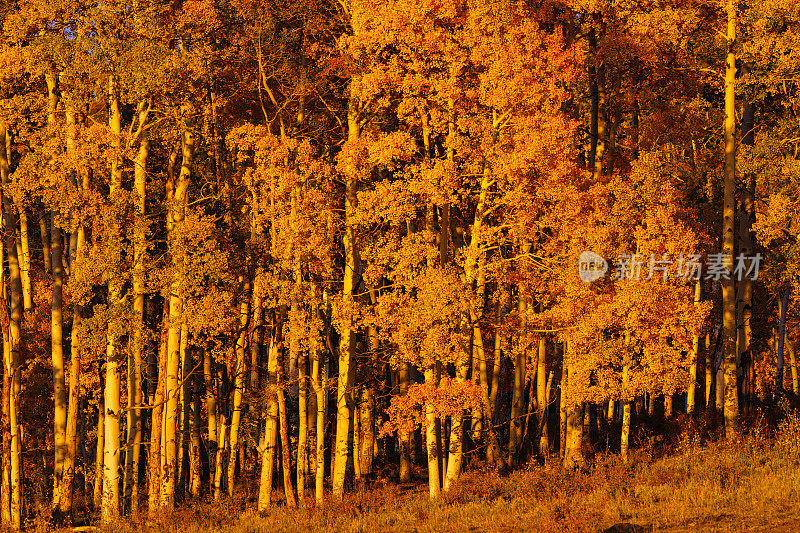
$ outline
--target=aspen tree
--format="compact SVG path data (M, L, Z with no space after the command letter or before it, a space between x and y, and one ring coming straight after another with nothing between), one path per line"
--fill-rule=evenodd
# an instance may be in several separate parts
M736 117L735 100L736 78L736 26L737 8L734 0L727 0L726 6L727 20L727 49L725 83L724 162L724 202L722 236L722 253L726 260L727 279L722 279L722 287L724 375L724 412L726 437L732 438L738 423L737 365L736 350L736 317L733 269L734 236L734 222L736 214L735 195L736 150L735 139L735 125Z
M133 292L133 333L131 339L128 363L128 397L130 406L127 413L128 437L125 476L125 498L130 500L131 513L136 515L138 508L139 465L142 437L142 414L140 409L143 403L143 395L141 379L142 373L142 363L144 354L145 260L147 241L145 213L147 164L150 147L150 141L147 129L151 105L150 101L142 100L138 105L136 118L138 122L137 135L139 146L134 162L134 184L136 215L135 224L132 286Z
M180 363L180 351L183 307L184 305L183 280L186 257L185 245L178 240L185 218L195 140L194 132L190 130L191 106L186 106L183 111L186 115L182 126L181 143L182 160L180 170L175 182L168 217L168 230L173 239L172 244L174 276L170 288L169 323L166 358L164 450L165 448L164 467L161 476L161 507L172 508L174 504L176 482L178 449L179 444L177 432L179 414L177 410L180 391L178 387L178 374Z
M230 429L230 454L227 467L228 495L232 497L234 488L234 477L239 448L239 431L240 427L246 378L246 367L245 360L247 332L247 327L250 315L251 287L250 281L241 276L239 280L242 287L242 292L240 308L239 334L235 345L236 363L234 374L234 381L233 402Z
M8 312L8 359L5 365L6 372L11 376L8 397L9 406L8 413L10 440L9 446L10 480L10 523L11 528L18 530L22 529L22 510L23 504L21 464L21 436L19 414L20 365L21 361L20 352L22 310L22 286L19 262L17 254L15 234L16 218L12 209L12 204L6 191L9 184L10 140L7 123L0 121L0 175L3 187L3 215L5 234L5 246L9 268L9 282L10 304Z
M107 335L104 405L105 413L104 419L105 427L103 465L103 491L101 513L103 523L113 522L119 514L120 510L119 478L120 446L120 418L121 412L120 399L119 354L117 348L117 343L120 335L117 322L111 321L108 326ZM113 202L122 191L122 165L120 153L121 141L121 118L116 74L108 74L109 126L112 137L112 148L115 152L111 162L110 191L109 195ZM111 278L108 282L108 307L115 310L122 298L120 280ZM113 232L119 239L120 230L116 222L112 222ZM113 249L119 243L111 243ZM54 272L57 265L53 264Z
M337 385L337 413L335 455L333 469L332 492L335 497L343 496L347 463L350 449L349 433L352 422L352 394L351 385L353 374L352 361L355 351L355 333L352 323L352 317L346 316L340 333L339 362L339 373ZM344 309L351 309L353 305L359 266L359 258L353 216L357 203L357 189L358 183L357 168L351 167L346 170L345 181L345 229L343 239L345 258L342 303ZM347 118L348 130L348 142L355 143L359 138L358 98L355 89L359 81L354 78L351 82Z

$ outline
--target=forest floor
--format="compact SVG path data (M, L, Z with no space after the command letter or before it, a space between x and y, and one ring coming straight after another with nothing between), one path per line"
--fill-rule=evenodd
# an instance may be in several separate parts
M466 470L457 486L437 502L429 502L425 480L402 485L385 480L355 487L340 501L330 501L320 507L308 502L297 510L288 510L280 500L271 511L260 515L255 511L256 483L245 484L238 497L225 501L194 504L145 522L120 522L106 531L159 533L313 531L391 532L420 531L460 532L465 531L570 531L635 533L649 531L683 532L696 531L800 531L800 417L782 424L776 432L755 427L743 436L729 440L684 430L670 438L653 437L651 433L638 433L629 464L622 464L618 454L596 453L587 469L575 472L562 469L556 455L543 465L534 461L525 468L503 475L485 467Z

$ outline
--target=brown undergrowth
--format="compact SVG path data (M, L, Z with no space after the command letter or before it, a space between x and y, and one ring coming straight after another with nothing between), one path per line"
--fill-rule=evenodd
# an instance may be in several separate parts
M739 435L724 440L711 422L701 417L676 421L679 430L657 439L658 429L645 427L636 435L641 446L632 452L630 463L624 465L617 454L596 453L586 471L565 471L555 455L542 464L532 461L526 468L504 475L485 467L466 471L457 485L437 501L429 502L424 483L400 484L385 480L355 487L341 500L331 499L319 507L308 499L297 510L289 510L279 500L271 510L261 515L255 511L255 485L245 485L235 498L193 504L145 521L124 521L100 531L193 533L200 532L346 531L375 533L386 531L634 531L800 531L800 513L794 510L800 491L800 413L789 408L778 419L754 412Z

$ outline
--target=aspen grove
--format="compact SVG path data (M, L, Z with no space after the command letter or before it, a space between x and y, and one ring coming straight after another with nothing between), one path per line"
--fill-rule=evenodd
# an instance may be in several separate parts
M331 500L377 478L420 483L433 500L454 489L462 473L478 463L506 472L553 460L567 469L586 469L601 448L627 462L638 423L717 412L725 439L734 441L756 408L799 393L800 269L800 4L777 0L615 1L571 0L274 0L3 0L0 4L0 176L2 180L2 418L0 520L11 529L23 529L43 504L56 525L77 524L87 512L102 523L164 512L193 501L230 498L247 483L257 488L256 510Z

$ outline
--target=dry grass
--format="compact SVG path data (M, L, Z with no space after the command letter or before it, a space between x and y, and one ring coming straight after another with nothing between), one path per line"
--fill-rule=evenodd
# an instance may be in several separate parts
M793 412L776 424L757 420L742 437L728 441L714 438L696 421L685 425L675 437L661 441L639 435L644 445L633 454L630 464L621 464L617 455L597 455L591 467L583 472L564 471L555 459L544 465L535 464L504 477L488 469L466 471L458 485L438 502L429 502L424 484L410 485L383 484L372 488L361 487L348 494L342 501L330 501L318 507L309 502L295 512L278 505L263 516L254 511L253 492L237 499L191 505L144 523L122 522L107 530L187 533L202 532L345 531L374 533L388 531L654 531L800 531L800 512L795 510L800 492L800 416Z

